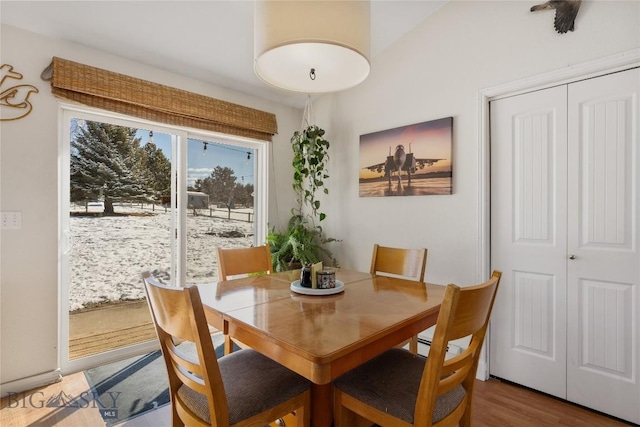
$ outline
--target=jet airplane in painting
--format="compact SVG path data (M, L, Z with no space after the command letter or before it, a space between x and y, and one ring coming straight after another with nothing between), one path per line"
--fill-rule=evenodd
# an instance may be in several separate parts
M426 166L431 166L437 162L445 159L416 158L411 151L411 144L409 144L409 153L405 152L404 144L396 145L395 153L391 154L391 147L389 147L389 154L385 162L380 163L363 168L374 172L381 173L384 171L385 177L388 177L389 183L389 187L391 187L392 176L395 171L398 181L398 188L402 189L402 171L406 171L409 187L411 184L411 174L414 174L418 169L422 169Z

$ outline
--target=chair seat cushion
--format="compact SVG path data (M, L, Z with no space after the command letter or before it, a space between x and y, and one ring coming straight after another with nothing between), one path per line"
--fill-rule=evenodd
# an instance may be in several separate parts
M423 356L413 354L405 350L395 348L384 353L338 378L333 382L336 388L368 405L409 423L413 423L417 396L426 361ZM442 419L456 408L463 399L466 393L462 386L458 386L449 392L436 398L435 410L432 419L434 423Z
M251 349L245 349L226 356L218 360L223 381L229 409L229 421L231 425L251 417L288 400L310 388L310 382L303 377ZM178 391L178 395L188 407L204 421L211 423L207 400L205 396L184 385Z

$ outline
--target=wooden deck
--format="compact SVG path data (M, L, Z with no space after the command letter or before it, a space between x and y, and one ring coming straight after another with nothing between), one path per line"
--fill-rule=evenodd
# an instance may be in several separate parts
M138 343L156 339L156 334L146 301L125 302L74 312L69 315L69 354L71 360Z

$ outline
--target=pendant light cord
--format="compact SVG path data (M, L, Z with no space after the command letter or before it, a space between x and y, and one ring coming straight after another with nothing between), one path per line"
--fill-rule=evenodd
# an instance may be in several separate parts
M311 124L315 122L314 116L313 114L312 103L310 94L308 94L303 114L302 124L301 125L301 129L303 130L310 126L311 126Z

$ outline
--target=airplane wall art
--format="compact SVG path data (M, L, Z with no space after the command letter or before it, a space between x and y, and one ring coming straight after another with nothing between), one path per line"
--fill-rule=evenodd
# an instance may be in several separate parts
M439 119L377 132L360 135L360 148L359 193L360 197L371 197L452 194L452 161L453 117Z

